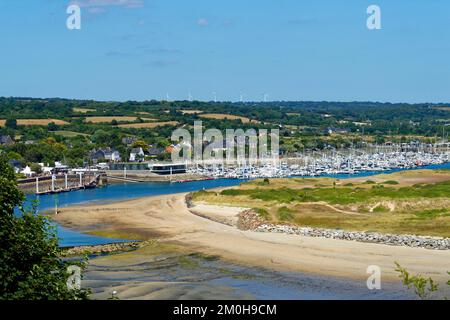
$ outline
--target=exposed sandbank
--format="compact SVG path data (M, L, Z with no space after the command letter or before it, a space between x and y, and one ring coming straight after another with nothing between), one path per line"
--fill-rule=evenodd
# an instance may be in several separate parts
M185 201L185 193L153 197L149 197L107 204L78 206L61 209L59 215L51 217L64 226L87 232L105 231L133 235L148 239L157 237L164 241L182 244L190 249L208 254L218 255L230 261L272 269L290 271L296 271L330 276L364 280L368 277L366 270L369 265L376 265L381 268L383 280L399 281L398 276L394 269L394 260L398 262L412 273L420 273L441 282L449 280L446 272L450 270L450 251L438 251L414 248L400 247L321 238L311 238L294 235L261 233L249 231L241 231L234 227L192 214L187 207Z

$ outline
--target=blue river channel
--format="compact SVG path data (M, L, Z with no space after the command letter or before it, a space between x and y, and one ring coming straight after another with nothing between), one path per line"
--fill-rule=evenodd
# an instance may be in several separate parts
M54 195L28 195L26 200L25 207L30 204L32 200L38 200L38 211L52 210L56 205L59 207L66 207L71 205L131 199L147 196L153 196L178 193L195 191L220 187L224 187L237 185L243 182L243 180L235 179L218 179L214 180L210 180L181 183L127 183L113 184L100 188L76 191ZM57 230L60 241L60 246L65 247L88 245L96 245L120 242L125 242L126 240L106 238L85 234L62 227L57 224ZM324 176L342 179L380 174L379 170L372 172L366 172L350 175L346 174L328 175ZM446 168L450 169L450 163L426 166L417 169L439 169ZM381 173L391 173L403 170L389 170Z

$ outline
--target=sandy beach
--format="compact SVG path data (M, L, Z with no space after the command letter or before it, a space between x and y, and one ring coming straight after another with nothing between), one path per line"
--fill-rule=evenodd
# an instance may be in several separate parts
M447 272L450 268L450 251L442 251L417 248L401 247L332 239L304 237L296 235L261 233L250 231L242 231L233 226L215 221L192 213L185 203L186 193L168 195L143 198L106 204L68 207L60 210L59 214L51 217L64 226L86 232L97 232L101 231L127 234L144 239L159 239L163 242L179 244L197 252L219 256L227 261L275 270L303 272L319 275L348 278L356 280L365 280L368 276L366 270L369 265L376 265L381 268L383 281L399 281L398 275L395 271L394 261L397 261L411 272L431 276L440 283L448 280ZM232 212L226 212L227 220ZM209 210L203 208L203 213Z

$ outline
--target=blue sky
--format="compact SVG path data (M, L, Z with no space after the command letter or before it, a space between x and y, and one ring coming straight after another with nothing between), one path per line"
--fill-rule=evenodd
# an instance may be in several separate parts
M187 99L189 92L197 100L212 100L215 91L218 100L237 101L242 93L245 100L263 100L263 93L269 94L269 100L305 100L419 102L450 102L450 1L446 0L370 0L337 1L333 0L107 0L78 0L82 11L82 30L70 30L66 29L66 8L73 0L0 0L0 96L56 97L110 100L130 100L163 99L167 92L171 99ZM382 15L382 30L369 31L366 27L366 8L372 4L380 5Z

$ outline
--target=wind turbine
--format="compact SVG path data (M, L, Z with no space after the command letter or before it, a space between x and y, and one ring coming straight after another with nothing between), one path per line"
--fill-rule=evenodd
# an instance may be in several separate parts
M170 98L168 93L166 93L166 101L170 101Z
M188 95L188 101L191 102L192 102L193 98L191 92L189 92Z
M214 90L212 93L213 95L214 101L216 104L217 100L217 94Z
M240 97L240 102L243 103L244 101L244 96L241 92Z
M443 142L445 142L445 127L450 126L450 123L446 123L448 124L444 124L443 127Z
M267 102L267 100L269 96L267 93L264 93L263 96L264 102Z

